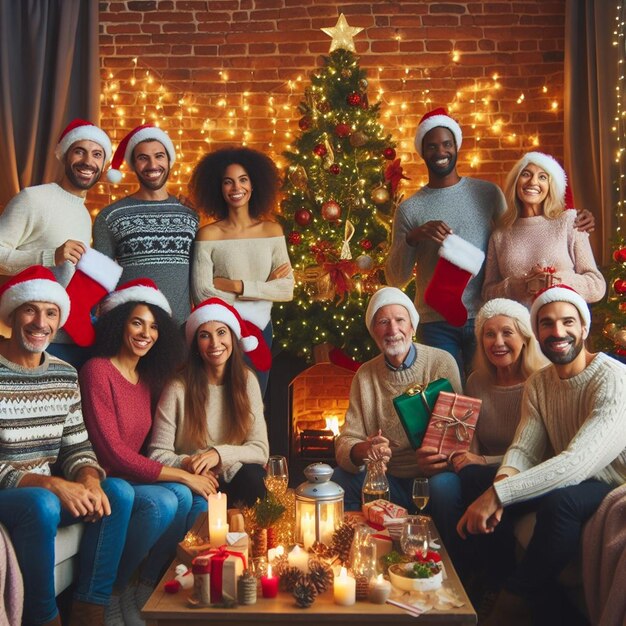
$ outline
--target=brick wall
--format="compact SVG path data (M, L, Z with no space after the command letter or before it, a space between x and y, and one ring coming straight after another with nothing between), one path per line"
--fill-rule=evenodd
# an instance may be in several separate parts
M189 173L200 155L227 143L243 143L269 152L281 165L281 152L289 146L289 133L297 133L298 106L310 72L320 65L321 55L328 54L330 39L319 29L334 26L340 9L351 25L365 29L354 39L362 65L368 72L370 101L382 100L381 121L397 141L400 155L411 181L404 187L407 195L425 182L425 170L412 146L417 121L426 110L445 104L464 127L464 139L459 161L460 173L479 176L501 184L514 159L533 146L563 158L563 61L565 0L473 1L390 0L373 2L347 0L340 4L324 0L131 0L100 2L100 40L102 79L102 123L116 141L141 121L155 121L166 128L177 144L179 159L171 178L173 191L185 192ZM132 174L117 187L102 183L89 200L93 210L134 189Z

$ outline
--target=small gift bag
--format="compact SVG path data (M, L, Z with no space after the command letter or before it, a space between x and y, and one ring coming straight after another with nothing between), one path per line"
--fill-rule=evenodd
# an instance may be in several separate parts
M478 399L454 393L441 392L434 407L429 424L422 442L422 446L429 446L437 448L438 452L449 456L454 453L468 450L473 437L482 401Z
M425 385L415 384L410 387L400 396L393 399L394 406L411 446L415 449L419 448L427 428L433 408L441 391L454 392L448 379L440 378Z

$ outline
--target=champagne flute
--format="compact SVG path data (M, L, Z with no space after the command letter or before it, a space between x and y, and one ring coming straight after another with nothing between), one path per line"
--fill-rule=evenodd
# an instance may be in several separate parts
M288 473L287 462L285 457L280 455L273 455L269 457L266 469L266 474L264 481L267 491L276 496L280 496L284 494L287 489L289 480Z
M427 478L415 478L413 482L412 491L412 500L421 515L428 503L429 499L429 483Z

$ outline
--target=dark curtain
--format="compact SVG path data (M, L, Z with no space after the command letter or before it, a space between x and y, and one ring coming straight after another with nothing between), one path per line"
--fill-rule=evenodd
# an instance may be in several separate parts
M596 231L592 235L592 243L597 262L603 266L610 262L611 242L616 226L614 207L617 199L613 183L614 171L615 134L611 131L616 111L615 89L617 84L617 53L613 45L618 3L624 4L623 0L568 0L566 6L565 53L565 156L577 208L587 208L594 213L596 220Z
M94 0L0 0L0 164L0 210L21 188L55 180L59 172L54 153L59 134L71 119L79 116L98 124L99 112L98 3Z

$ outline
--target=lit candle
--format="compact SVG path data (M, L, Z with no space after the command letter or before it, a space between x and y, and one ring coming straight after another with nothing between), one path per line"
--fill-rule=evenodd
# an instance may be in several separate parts
M275 559L283 555L284 553L284 547L281 545L274 548L270 548L268 551L268 563L272 563Z
M346 568L342 567L339 576L334 577L334 585L333 590L335 603L339 605L348 606L355 604L356 598L356 579L348 574Z
M312 546L315 541L315 522L313 518L308 511L303 516L301 522L303 544L306 551Z
M382 574L380 574L376 577L372 577L369 584L368 594L368 598L370 602L378 604L384 604L390 596L391 590L391 583L383 578Z
M321 542L329 546L335 531L334 514L332 508L328 507L327 516L326 521L322 520L321 527L320 538Z
M265 598L273 598L277 596L278 591L279 577L272 575L272 566L268 564L268 570L267 575L263 575L261 578L261 582L262 596Z
M228 532L229 528L229 524L224 524L221 518L218 518L214 526L209 528L209 536L210 544L212 548L216 548L226 544L226 536Z
M308 573L308 561L309 557L308 553L304 550L298 545L295 545L291 551L288 556L288 562L290 567L295 567L299 569L304 573Z
M208 495L208 523L209 531L218 524L216 520L221 519L223 523L227 518L227 496L220 492Z

